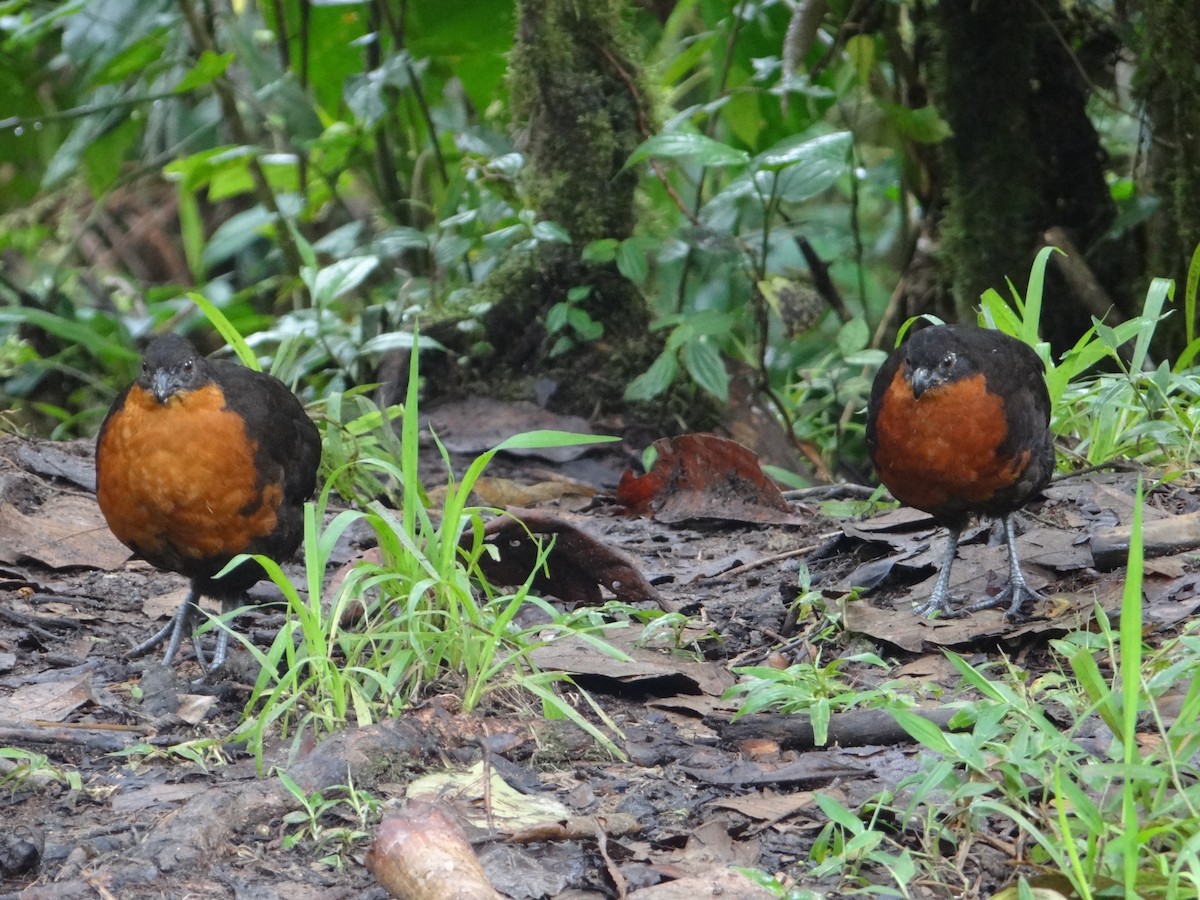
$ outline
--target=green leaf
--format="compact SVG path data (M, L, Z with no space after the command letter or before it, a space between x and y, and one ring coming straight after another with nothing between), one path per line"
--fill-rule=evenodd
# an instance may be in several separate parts
M100 196L113 185L121 174L127 153L142 132L142 125L131 117L125 117L112 123L94 140L86 148L83 155L84 168L88 185L94 196Z
M274 216L259 204L247 210L234 214L217 228L206 245L202 257L202 264L207 271L220 264L248 247L266 233L270 226L274 225Z
M841 162L843 167L852 143L852 134L848 132L838 132L819 136L814 138L806 134L794 135L784 139L756 156L754 162L756 166L766 168L780 168L819 159L825 161L833 160Z
M390 55L380 67L364 74L352 75L345 80L344 98L349 109L366 127L372 127L386 115L401 91L408 90L413 86L410 72L418 75L422 67L405 52Z
M195 281L200 282L203 276L202 258L205 238L203 219L195 192L180 186L177 192L181 237L190 273Z
M647 371L637 377L629 384L624 393L624 399L633 402L641 402L648 401L658 396L674 382L678 372L678 365L674 352L663 352L654 362Z
M849 170L849 153L852 142L852 135L847 132L824 136L811 142L804 148L805 152L779 172L776 191L780 198L791 203L799 203L814 197L830 187Z
M584 310L577 307L568 307L567 319L572 330L584 340L595 340L603 335L603 325L595 320Z
M165 28L158 28L137 40L115 55L93 78L93 84L119 84L131 76L144 75L153 70L155 64L161 64L165 45L167 32Z
M205 50L195 64L176 85L173 90L175 94L184 94L210 84L223 74L236 57L232 52L218 55L209 50Z
M630 238L621 242L616 252L616 262L618 270L624 277L635 283L642 283L649 275L649 264L643 241L636 238Z
M856 815L842 804L831 794L816 791L813 796L818 806L827 817L850 833L856 835L864 832L864 825Z
M935 107L929 105L916 109L893 104L881 103L882 107L900 136L920 144L936 144L952 136L953 132L948 123L940 117Z
M51 189L77 173L87 150L110 129L116 126L128 116L128 108L117 108L89 114L79 119L65 140L61 143L46 167L41 183L42 189ZM96 106L113 103L119 103L122 98L117 89L111 86L103 86L95 92L93 101Z
M875 62L875 41L873 36L866 34L859 34L851 37L846 41L845 48L846 54L853 64L856 72L858 83L865 86L870 83L870 74Z
M571 308L569 304L554 304L546 314L546 334L551 335L558 331L562 331L566 325L566 314Z
M896 721L905 731L919 743L930 749L948 756L954 756L954 750L945 735L937 725L925 718L907 710L896 708L889 710Z
M682 350L682 357L688 373L699 386L723 402L728 400L728 390L729 378L720 354L714 343L704 336L700 336L695 340L684 343Z
M739 91L735 89L746 82L746 73L737 71L736 65L730 69L729 88L734 89L720 109L720 117L729 124L734 136L747 146L757 146L765 123L758 93L754 91Z
M497 451L520 449L540 449L615 442L622 439L617 436L583 434L553 430L535 430L515 435L496 445L492 450Z
M535 223L532 229L532 234L535 239L540 241L564 243L570 243L570 237L566 230L559 224L548 220L544 220Z
M560 302L553 305L546 314L545 327L548 334L554 334L564 328L567 323L567 315L570 305L564 302Z
M869 327L863 318L854 318L844 324L839 331L836 340L839 351L843 357L847 357L867 347L870 339Z
M619 242L611 237L591 242L584 247L581 258L586 262L600 264L613 261L616 257Z
M379 258L375 256L360 256L339 260L328 266L314 271L311 267L305 267L300 274L311 293L314 301L318 305L326 304L357 288L378 266Z
M686 159L706 167L718 167L744 165L751 159L748 153L700 134L684 132L672 132L651 137L634 150L625 164L623 170L651 157L669 159Z

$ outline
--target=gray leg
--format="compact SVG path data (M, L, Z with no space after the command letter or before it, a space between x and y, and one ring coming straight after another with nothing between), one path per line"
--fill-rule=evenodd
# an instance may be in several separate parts
M179 648L185 631L190 631L198 610L196 604L199 600L198 591L191 589L172 620L150 638L130 650L126 655L131 659L144 655L154 649L170 636L164 656L163 665L169 666Z
M1021 608L1026 600L1045 600L1043 595L1029 587L1023 576L1018 556L1013 518L1011 514L1004 517L1003 521L1006 540L1009 552L1009 582L1003 591L994 597L979 602L969 607L969 612L998 607L1007 604L1006 617L1013 621L1021 618Z
M959 616L963 613L952 608L949 593L950 575L962 529L950 528L947 547L939 574L932 593L928 600L914 607L914 613L931 619L936 615L946 618Z

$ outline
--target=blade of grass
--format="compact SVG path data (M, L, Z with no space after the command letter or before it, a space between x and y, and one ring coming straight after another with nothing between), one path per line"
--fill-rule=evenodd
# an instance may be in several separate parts
M243 364L255 371L262 371L256 355L236 328L218 307L201 294L197 292L190 292L185 295L199 307L205 316L221 335L234 351Z
M1125 766L1131 768L1136 761L1140 761L1136 735L1139 698L1142 681L1142 587L1143 565L1142 520L1143 485L1139 475L1133 512L1127 571L1119 626L1120 668L1122 699L1122 758ZM1128 897L1138 897L1136 889L1141 847L1139 836L1137 785L1133 777L1122 778L1122 804L1123 832L1119 840L1124 845L1123 860L1124 885Z

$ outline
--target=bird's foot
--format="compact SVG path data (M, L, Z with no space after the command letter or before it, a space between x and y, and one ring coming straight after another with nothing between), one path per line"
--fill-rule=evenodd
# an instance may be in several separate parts
M189 594L173 618L156 633L127 652L126 658L135 658L146 655L165 641L167 645L162 662L163 666L170 666L181 645L185 634L191 634L196 660L207 675L219 669L226 659L229 633L228 628L218 621L216 625L217 630L217 641L211 661L207 660L201 644L200 636L194 631L201 613L196 603L200 597L194 592Z
M946 593L938 596L936 591L928 600L913 607L913 612L918 616L931 619L947 619L963 617L967 612L963 607L955 605L954 600Z
M1047 600L1044 595L1028 586L1024 579L1012 579L999 594L972 604L964 611L972 613L979 611L1006 606L1005 615L1010 622L1018 623L1028 621L1030 617L1022 613L1022 608L1026 601L1036 602Z
M169 666L179 648L185 633L189 633L199 612L196 603L200 597L193 589L180 606L172 620L148 639L134 647L126 654L128 658L136 658L144 655L155 649L166 639L167 648L164 654L163 665Z

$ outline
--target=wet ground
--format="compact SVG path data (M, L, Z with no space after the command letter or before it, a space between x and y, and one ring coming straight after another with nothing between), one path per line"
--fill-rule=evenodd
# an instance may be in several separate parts
M206 743L232 733L255 677L243 650L219 677L205 678L188 651L172 670L122 654L164 622L183 597L185 580L133 560L109 535L89 493L90 447L12 441L0 445L0 742L0 779L37 753L32 771L0 783L0 898L120 897L321 898L388 896L362 862L380 812L425 796L462 824L491 884L505 896L519 898L769 896L727 873L737 865L777 874L785 882L838 896L839 880L811 878L813 848L829 822L816 803L822 793L853 810L920 770L923 754L886 715L864 710L834 716L829 746L814 748L805 716L735 716L740 700L726 696L740 665L781 666L871 651L889 664L848 663L839 674L856 689L895 682L941 723L962 693L939 648L949 645L980 660L1006 653L1034 672L1047 663L1047 640L1085 624L1095 601L1115 609L1123 580L1118 554L1099 566L1090 548L1118 541L1132 509L1133 475L1099 474L1056 482L1022 520L1021 550L1032 582L1053 598L1024 625L1009 624L998 611L930 624L911 615L910 600L928 592L945 535L925 518L900 510L863 520L850 500L828 491L794 498L785 524L754 524L715 517L676 522L619 515L612 502L551 491L541 501L522 498L604 546L628 554L668 608L681 609L687 624L650 636L633 626L610 634L632 659L619 667L579 646L560 646L538 663L572 672L619 730L613 737L628 759L614 760L578 730L533 716L527 699L499 691L474 715L462 715L451 683L432 688L424 703L392 722L349 731L322 743L280 741L267 754L307 798L344 799L352 783L361 813L348 801L312 812L275 777L261 778L245 749ZM941 882L915 885L912 897L987 896L1013 877L1011 834L981 835L970 854L938 863ZM1196 608L1196 566L1176 543L1147 569L1147 618L1165 634ZM955 569L955 591L976 596L999 590L1005 551L990 528L969 532ZM510 458L495 470L514 481L542 485L572 467L611 491L624 458L611 450L569 462ZM1188 487L1177 485L1150 497L1146 519L1172 526L1200 505ZM239 627L264 646L284 619L268 604L241 617ZM894 840L920 854L939 853L896 822ZM802 565L812 576L812 592L802 598ZM850 586L872 585L859 599L846 599Z

